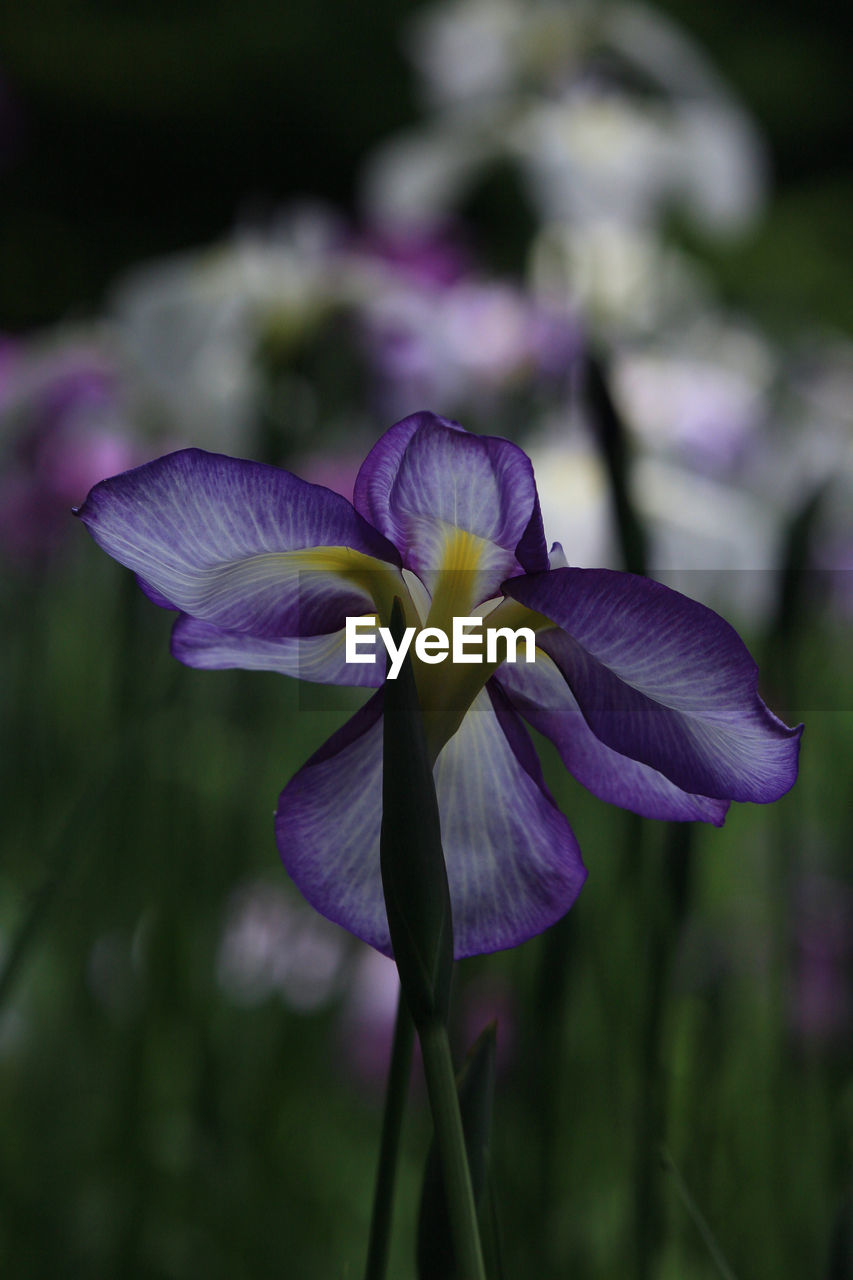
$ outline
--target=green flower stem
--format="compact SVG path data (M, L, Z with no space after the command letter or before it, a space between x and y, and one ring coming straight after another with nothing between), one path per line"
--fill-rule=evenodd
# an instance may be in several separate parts
M408 1090L414 1035L414 1027L402 989L398 1001L392 1050L385 1101L367 1258L365 1270L365 1280L385 1280L390 1240L394 1191L403 1118Z
M419 1031L424 1067L438 1150L444 1181L451 1230L457 1266L457 1280L486 1280L475 1205L470 1177L456 1084L446 1026L438 1019L426 1021Z

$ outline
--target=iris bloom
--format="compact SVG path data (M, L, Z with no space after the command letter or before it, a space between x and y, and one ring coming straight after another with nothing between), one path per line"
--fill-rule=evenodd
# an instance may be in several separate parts
M568 568L559 546L547 552L532 466L522 450L504 439L473 435L425 411L395 424L371 450L357 477L353 502L277 468L189 449L97 484L78 513L99 545L134 572L155 604L180 611L171 640L174 657L195 668L263 668L328 683L376 686L371 698L298 772L280 794L275 834L286 869L314 907L385 953L390 952L379 860L384 662L357 666L345 663L344 618L374 614L387 626L394 597L402 598L407 625L452 629L452 617L481 613L490 627L533 628L537 643L535 662L425 665L413 657L427 740L433 759L451 898L456 955L464 956L516 945L555 922L574 902L586 875L574 833L546 788L524 721L552 740L568 770L597 796L651 818L723 822L730 800L770 802L795 782L800 729L788 729L757 696L757 668L733 629L709 609L651 580L613 571Z

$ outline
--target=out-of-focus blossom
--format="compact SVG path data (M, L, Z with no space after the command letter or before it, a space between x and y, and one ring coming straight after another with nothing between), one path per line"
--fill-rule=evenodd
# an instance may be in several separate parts
M121 467L127 469L147 456L130 429L126 401L118 369L108 343L96 337L60 333L43 342L7 342L0 350L0 456L3 462L0 484L0 552L10 562L28 566L45 560L61 547L69 529L69 510L93 484Z
M326 1005L339 991L346 954L345 936L278 885L263 881L254 881L237 890L229 901L217 962L218 979L225 992L239 1004L254 1005L275 994L294 1010L306 1012Z
M784 394L775 415L779 425L779 448L767 455L770 479L782 499L789 503L805 490L829 481L834 481L848 506L853 495L853 344L848 340L830 340L821 337L804 342L786 355Z
M649 537L649 571L671 586L714 608L730 611L749 622L764 618L775 600L779 547L785 508L728 479L702 473L646 447L634 460L629 476L632 499ZM568 416L554 419L525 442L536 470L543 518L574 566L619 565L611 496L603 463L592 443L592 434L583 422L583 406L576 403Z
M364 197L372 219L403 223L432 218L454 207L497 159L517 163L540 219L577 225L616 220L627 225L650 225L676 205L711 231L729 232L749 222L760 206L764 182L764 152L752 123L724 84L684 34L651 10L628 4L511 3L506 0L457 0L417 15L408 47L426 82L427 100L441 108L431 123L380 148L368 173Z
M354 1075L363 1085L380 1090L385 1084L394 1029L400 986L395 962L371 948L359 949L352 966L340 1013L338 1032L342 1052L341 1062L348 1074Z
M735 202L756 182L744 158L733 120L706 104L638 101L611 87L583 82L558 101L541 106L522 117L508 140L527 179L534 203L544 221L567 222L574 225L615 222L643 227L657 224L669 208L682 207L695 221L725 228L736 218Z
M670 457L701 473L729 475L742 460L769 412L769 395L775 371L772 351L756 332L741 325L724 327L707 317L666 342L624 349L617 354L613 369L614 391L626 422L647 447L656 454Z
M325 209L289 211L271 229L246 231L215 249L142 268L118 287L114 307L131 381L139 388L140 416L176 437L212 447L235 448L288 462L333 443L338 453L357 442L368 404L393 417L423 402L440 403L449 414L481 416L494 411L497 399L506 395L557 396L579 345L577 321L564 300L535 299L511 282L483 278L475 272L461 231L452 225L352 229ZM354 366L355 393L342 409L328 410L342 359ZM281 429L272 443L263 436L262 420L273 419ZM334 377L325 372L334 356Z
M418 72L426 102L430 106L443 108L498 98L514 88L524 48L526 17L524 9L512 0L468 0L464 3L444 3L430 6L413 15L405 42L407 51Z
M639 459L633 470L632 496L650 537L649 566L652 573L670 586L753 624L767 617L776 599L778 561L783 512L749 490L650 456Z
M617 563L608 481L600 455L593 447L590 435L577 420L562 415L544 423L541 429L526 440L525 446L534 468L544 524L565 550L571 564L580 567L602 565L615 567Z
M450 413L485 412L503 395L516 390L535 391L550 383L556 390L564 381L579 348L577 328L566 314L540 304L509 284L464 279L438 294L431 290L389 289L371 299L361 310L362 329L371 364L377 375L381 406L390 414L403 413L415 403L441 403Z
M648 228L615 220L592 222L580 227L557 222L543 226L532 238L529 257L529 277L534 294L578 309L589 331L622 341L679 329L684 322L712 303L711 290L701 271L683 253Z
M388 268L395 277L407 279L424 286L449 287L472 272L473 264L466 237L460 227L448 222L427 229L417 226L390 228L367 228L353 236L348 243L348 252L355 261L361 260L366 270L371 262Z
M259 350L264 333L274 329L277 344L300 346L347 291L335 251L346 235L342 224L324 208L312 206L288 212L268 230L247 228L225 243L136 269L119 284L114 294L112 308L126 356L148 400L148 412L166 433L219 448L244 443L253 425L262 386Z

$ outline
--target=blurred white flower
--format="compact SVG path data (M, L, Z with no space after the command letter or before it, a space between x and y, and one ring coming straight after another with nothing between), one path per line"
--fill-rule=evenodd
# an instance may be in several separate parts
M645 228L615 220L592 222L580 227L556 222L543 226L532 241L529 262L531 285L536 295L574 305L592 331L610 338L629 338L658 331L662 327L678 327L685 315L697 311L709 301L710 290L700 272L682 253Z
M275 994L296 1011L307 1012L327 1004L338 992L347 951L346 940L341 931L308 908L283 888L260 879L244 885L234 893L229 903L217 960L218 979L225 992L239 1004L256 1005Z
M714 479L645 451L635 458L629 476L632 499L649 537L649 571L668 585L710 605L753 621L763 618L773 603L776 580L772 571L777 567L782 513L776 505L731 482ZM527 439L525 445L534 466L547 539L561 544L568 563L576 567L620 566L609 487L604 468L578 406L572 419L552 421L548 432Z
M502 0L458 0L425 10L414 18L407 45L424 84L426 101L439 109L426 126L382 145L368 167L363 197L372 219L404 222L433 218L462 199L492 163L503 158L517 164L540 220L585 224L613 220L630 225L656 225L671 207L679 206L708 232L726 234L740 230L756 216L762 204L766 165L761 140L748 115L692 42L662 16L639 5L579 2L572 4Z
M149 402L149 412L166 432L210 449L237 447L252 427L262 385L257 351L265 329L274 325L278 341L298 341L322 320L344 289L336 249L342 232L339 223L323 208L310 206L286 212L269 230L246 228L222 244L140 267L121 280L113 295L112 309L128 361Z
M555 416L541 431L525 440L525 449L533 464L546 538L550 544L556 540L561 544L568 563L574 567L592 567L617 565L607 477L600 456L593 446L589 434L580 428L577 420Z
M617 350L612 369L613 391L627 425L649 449L683 463L702 473L721 474L732 473L769 414L769 397L776 371L774 355L768 343L753 329L720 321L708 314L669 339Z
M427 105L439 107L449 103L460 104L501 94L515 81L519 52L519 42L523 39L526 23L524 8L510 0L454 0L435 5L415 14L411 20L405 41L406 49L419 74Z

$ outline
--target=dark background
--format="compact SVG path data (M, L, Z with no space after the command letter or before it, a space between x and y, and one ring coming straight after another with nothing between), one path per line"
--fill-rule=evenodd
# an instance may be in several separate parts
M238 216L256 216L290 197L311 194L352 207L360 162L372 143L417 117L412 77L400 49L399 22L417 7L412 1L353 6L340 0L272 5L263 0L235 3L165 0L145 5L104 0L33 0L5 5L0 13L0 70L17 116L16 138L3 172L0 205L0 327L16 331L92 310L119 269L140 259L206 242L226 233ZM685 25L752 110L771 147L776 199L769 219L745 243L711 252L725 291L777 324L810 318L852 327L852 148L846 9L838 3L734 4L669 0L659 7ZM503 206L498 214L500 235L511 235L513 213Z

